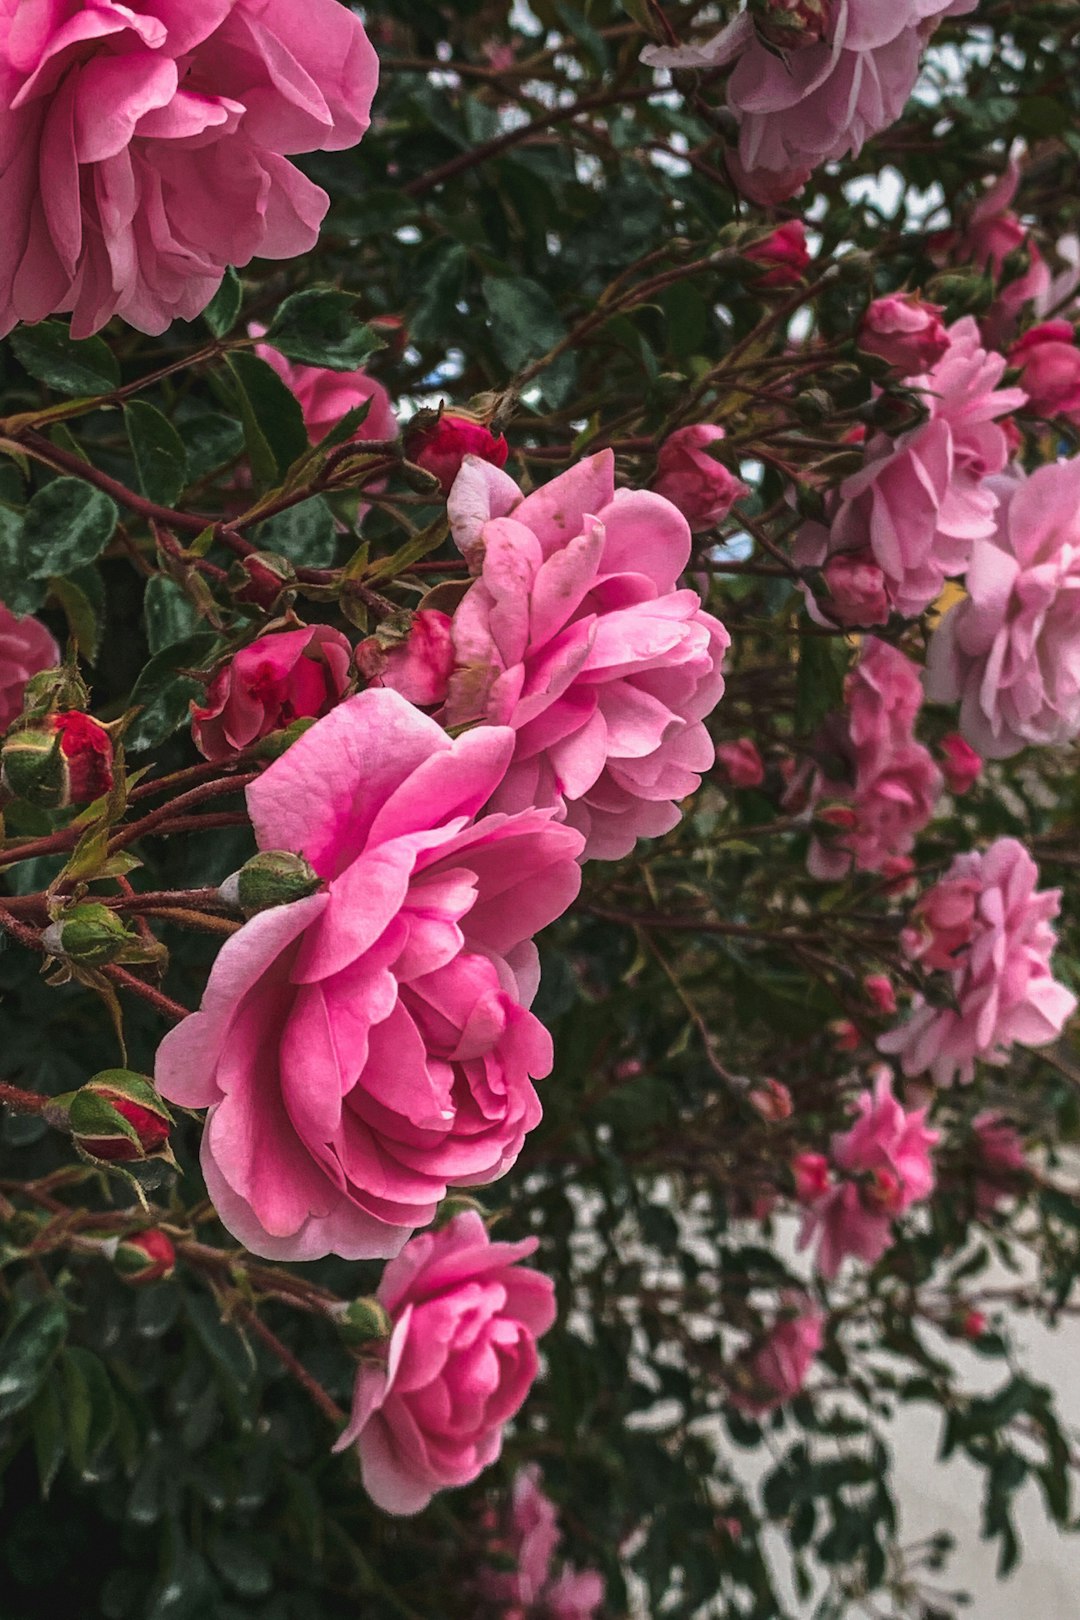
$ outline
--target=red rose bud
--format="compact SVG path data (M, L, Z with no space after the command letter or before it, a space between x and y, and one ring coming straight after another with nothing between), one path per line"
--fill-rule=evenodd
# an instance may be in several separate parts
M950 792L956 796L962 796L971 790L981 773L984 764L981 756L957 733L950 733L941 739L941 769Z
M401 317L396 315L389 314L372 317L368 324L378 334L385 344L387 356L397 361L402 357L409 342L408 332Z
M961 1325L961 1331L964 1337L973 1340L983 1337L988 1329L988 1321L984 1313L975 1309L969 1309L964 1315Z
M897 1011L897 1003L894 988L888 976L882 973L869 975L864 978L863 987L870 1002L877 1012L886 1016L893 1016Z
M38 807L48 809L63 808L73 803L87 803L108 793L113 784L113 742L107 729L92 717L77 709L45 715L31 727L10 735L0 752L4 784L13 795Z
M854 829L859 824L856 809L850 803L840 800L821 800L814 808L814 821L820 830L833 830L848 831Z
M296 582L295 570L287 558L271 552L256 552L239 559L234 565L231 576L231 593L235 602L257 608L268 613L274 610L284 593L291 590Z
M824 1155L812 1152L801 1152L792 1159L791 1167L796 1197L800 1203L807 1204L812 1203L830 1189L832 1177L828 1162Z
M171 1276L175 1270L176 1254L173 1243L165 1233L158 1229L151 1229L124 1237L117 1246L113 1263L127 1282L134 1286L142 1286Z
M759 34L764 41L781 50L799 49L821 42L827 35L832 19L832 0L749 0L748 8Z
M860 1037L858 1029L851 1020L840 1019L830 1022L828 1028L838 1051L849 1052L857 1050L860 1043Z
M407 430L404 441L406 458L436 478L444 496L448 494L466 455L473 455L501 469L505 464L510 450L502 434L496 437L485 424L460 411L443 412L436 420L431 421L428 413L420 413Z
M748 1093L748 1101L758 1114L768 1123L778 1123L791 1117L793 1110L793 1103L790 1091L785 1085L774 1078L766 1078L760 1085Z
M761 785L765 776L764 764L755 743L747 736L735 740L721 743L716 747L716 763L721 768L734 788L752 788Z
M72 1098L69 1111L69 1124L75 1144L85 1156L110 1164L136 1162L161 1153L167 1146L172 1117L151 1083L143 1077L126 1070L106 1070L91 1079Z
M763 267L765 273L755 276L756 285L761 288L780 288L797 286L812 260L806 245L805 227L801 221L793 220L779 227L767 237L744 250L743 258Z
M61 752L67 762L70 775L70 802L75 803L88 803L108 793L113 785L113 743L109 731L91 716L80 711L72 710L51 716L52 727L61 737Z

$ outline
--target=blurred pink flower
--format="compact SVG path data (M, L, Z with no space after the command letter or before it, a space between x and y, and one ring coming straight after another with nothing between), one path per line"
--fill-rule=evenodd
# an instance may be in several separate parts
M767 1414L799 1394L824 1340L824 1317L807 1298L790 1297L785 1301L786 1309L769 1331L737 1364L730 1399L738 1409L754 1416Z
M739 788L748 788L760 786L764 779L764 765L755 743L748 736L718 744L716 751L716 761L725 773L732 786Z
M1064 320L1051 320L1032 327L1009 349L1008 358L1013 365L1020 367L1020 384L1028 395L1028 408L1036 415L1049 418L1060 416L1074 422L1080 421L1080 351L1072 324Z
M957 733L949 733L942 738L940 744L940 762L948 789L955 797L963 796L972 788L982 772L984 763L980 755Z
M945 236L942 244L950 248L953 262L973 264L976 269L987 270L998 284L995 301L982 322L988 341L997 344L1007 340L1025 303L1042 300L1051 285L1051 273L1030 233L1011 208L1021 177L1018 159L1012 154L1001 176L987 188L972 211L966 228L961 234ZM1026 267L1012 270L1005 263L1018 255L1026 256Z
M542 1489L540 1469L532 1464L519 1470L512 1488L509 1543L508 1551L517 1563L513 1571L482 1570L479 1582L482 1595L493 1602L512 1606L504 1609L504 1618L516 1613L542 1620L591 1620L604 1597L604 1582L596 1571L579 1571L568 1565L556 1576L552 1571L552 1561L561 1538L555 1506Z
M994 532L976 542L966 580L967 596L948 613L935 630L929 647L927 690L932 701L960 704L960 732L983 758L1006 758L1028 745L1063 746L1080 732L1080 458L1041 467L1028 479L1001 479L994 485L999 502Z
M878 1039L879 1049L899 1057L905 1075L930 1074L937 1085L972 1081L977 1059L996 1066L1008 1062L1013 1044L1037 1047L1054 1041L1075 1009L1077 998L1053 977L1049 963L1057 940L1051 921L1060 907L1060 890L1037 890L1038 869L1025 848L1013 838L998 838L986 851L957 855L942 885L950 896L975 885L969 943L956 949L949 973L949 1004L937 1004L917 995L907 1021ZM933 906L933 890L925 902Z
M664 440L657 457L657 475L653 484L654 492L669 501L680 511L694 533L708 531L725 518L734 503L749 494L748 487L710 454L708 447L723 440L726 431L716 424L700 423L677 429Z
M0 601L0 733L6 731L22 711L24 694L27 682L35 674L58 665L61 660L60 650L52 636L43 624L33 617L17 617Z
M976 1206L981 1213L990 1213L1016 1191L1021 1179L1028 1171L1027 1156L1018 1130L996 1111L988 1110L978 1114L972 1122L976 1150L977 1172L975 1187Z
M535 1236L516 1243L492 1242L478 1213L468 1210L440 1229L415 1236L386 1268L375 1296L394 1322L386 1363L363 1360L357 1374L351 1419L333 1449L357 1448L365 1489L383 1511L407 1516L421 1511L438 1491L470 1483L500 1455L503 1427L520 1409L538 1372L536 1341L555 1320L554 1286L548 1277L517 1264L538 1248Z
M884 572L874 562L872 550L867 548L860 552L836 552L825 560L821 575L828 595L817 598L815 605L828 619L839 625L866 627L886 624L890 615L890 605Z
M900 293L877 298L870 303L860 323L857 340L861 349L884 360L904 377L927 372L941 359L950 346L950 338L942 320L943 307L923 301L919 293Z
M352 147L367 131L379 64L358 16L335 0L242 0L144 0L135 10L114 0L27 4L6 0L0 7L0 214L6 222L0 242L0 336L17 324L71 310L74 338L97 332L116 313L143 332L161 334L175 318L192 319L210 302L228 265L245 266L253 257L290 258L312 249L330 199L287 159L294 154Z

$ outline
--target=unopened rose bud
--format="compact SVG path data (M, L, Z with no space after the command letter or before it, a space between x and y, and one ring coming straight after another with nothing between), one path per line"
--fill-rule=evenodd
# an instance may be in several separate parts
M42 938L43 947L51 955L84 967L99 967L116 961L130 944L133 937L118 914L99 902L87 902L72 907L45 929Z
M368 323L379 335L385 343L387 356L395 360L400 359L409 343L409 335L401 316L387 314L372 317Z
M863 981L863 987L869 1001L877 1012L886 1016L893 1016L897 1011L897 1003L894 988L887 974L873 974L865 977Z
M883 885L882 893L891 897L901 897L913 893L918 886L914 875L915 867L914 860L909 856L890 856L883 861L880 868L881 877L887 880Z
M926 288L928 295L945 308L947 321L967 313L980 314L988 308L994 297L994 285L989 275L971 271L949 271L935 276Z
M321 888L321 880L304 858L288 851L271 850L258 853L222 884L218 892L221 899L250 917L261 911L309 897Z
M764 765L755 743L747 736L732 741L719 744L716 750L716 761L726 774L733 787L744 789L760 786L764 779Z
M33 727L11 734L0 752L4 784L13 795L41 808L52 809L93 801L108 792L113 784L113 742L107 728L91 716L77 709L45 715Z
M271 552L256 552L239 559L234 563L230 579L231 594L236 602L270 612L277 606L284 593L291 590L296 584L296 571L287 558Z
M747 1100L759 1115L769 1123L778 1123L791 1117L793 1110L793 1103L790 1091L785 1085L774 1078L767 1078L757 1087L749 1092Z
M159 1153L167 1146L172 1116L149 1080L135 1073L121 1069L102 1071L77 1091L71 1101L68 1119L73 1138L80 1150L89 1157L109 1163L127 1163L139 1161Z
M941 768L950 793L960 797L970 791L981 774L983 763L981 756L957 733L950 733L941 739Z
M794 1156L791 1162L791 1168L796 1197L800 1203L810 1204L830 1190L832 1179L828 1162L824 1155L811 1152L803 1152Z
M860 1043L860 1037L858 1029L851 1020L839 1019L831 1022L828 1026L829 1032L838 1051L845 1052L856 1051Z
M883 360L903 377L927 372L948 351L950 339L942 318L943 310L941 306L923 301L918 293L901 293L877 298L870 303L861 321L857 337L858 348Z
M778 227L763 239L744 249L742 257L754 267L753 280L755 286L762 289L798 286L811 262L811 258L806 242L805 226L801 220L792 220Z
M339 1329L345 1342L353 1348L358 1348L388 1339L392 1333L393 1324L388 1312L377 1300L371 1297L363 1297L350 1302L343 1312L337 1317Z
M850 803L840 800L821 800L814 806L814 819L815 827L826 832L847 831L853 830L858 825L858 816L856 810Z
M176 1260L175 1247L167 1234L158 1229L151 1229L124 1237L118 1244L114 1258L114 1266L131 1286L142 1286L171 1276L175 1270Z
M890 607L885 576L874 560L871 552L867 549L859 552L837 552L827 560L821 572L828 596L819 602L832 620L841 625L863 627L888 623Z
M817 44L826 38L831 24L833 7L832 0L749 0L749 9L759 34L764 41L780 50L795 50Z
M988 1320L984 1313L975 1309L969 1309L962 1318L961 1329L963 1336L971 1340L976 1340L983 1337L988 1329Z
M420 412L406 430L404 444L407 459L437 479L443 495L448 494L466 455L473 455L499 468L504 467L509 451L508 443L502 435L495 436L485 424L465 412L456 409L441 414L433 420L430 412Z

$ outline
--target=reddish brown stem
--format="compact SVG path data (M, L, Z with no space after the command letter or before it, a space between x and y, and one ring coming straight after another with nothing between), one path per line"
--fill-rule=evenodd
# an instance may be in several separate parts
M174 1022L179 1022L191 1015L191 1010L183 1006L118 965L113 964L100 969L104 976L119 987L137 995L151 1005L157 1011Z
M261 1319L255 1310L245 1304L238 1304L235 1309L237 1314L262 1341L309 1396L315 1405L331 1424L340 1429L346 1423L346 1414L308 1371L294 1354Z

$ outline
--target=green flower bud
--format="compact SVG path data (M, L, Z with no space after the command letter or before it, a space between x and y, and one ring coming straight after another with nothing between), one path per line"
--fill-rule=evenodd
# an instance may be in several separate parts
M343 1310L338 1319L339 1328L344 1341L353 1348L373 1345L389 1338L393 1327L392 1321L386 1309L373 1297L363 1297L353 1301Z
M48 954L85 967L96 967L115 962L134 938L115 911L100 903L88 902L72 907L46 929L43 935L43 944Z
M128 1163L159 1154L167 1148L172 1116L149 1080L142 1076L123 1069L101 1071L76 1092L70 1103L68 1123L77 1146L87 1157L108 1163Z
M170 1277L175 1270L176 1258L175 1247L167 1234L157 1229L151 1229L132 1234L120 1240L113 1257L115 1267L130 1285L139 1286Z
M15 797L43 809L63 808L70 803L71 794L69 766L61 748L62 734L51 729L33 728L16 732L7 738L0 750L0 774L5 788Z
M221 886L219 893L223 901L236 907L249 917L261 911L309 897L321 888L321 880L303 857L287 851L271 850L261 852L253 857Z

